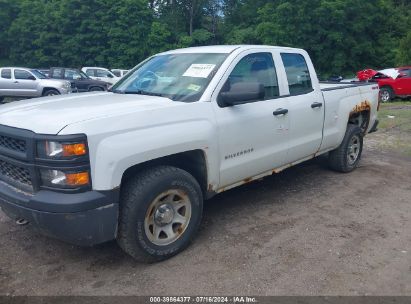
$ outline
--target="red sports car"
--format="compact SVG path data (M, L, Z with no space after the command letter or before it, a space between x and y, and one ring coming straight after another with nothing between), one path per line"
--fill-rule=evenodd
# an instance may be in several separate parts
M411 96L411 66L406 66L378 71L370 69L366 69L358 72L357 76L360 81L369 81L378 82L380 90L381 102L387 102L391 100L395 97L399 97L403 98Z

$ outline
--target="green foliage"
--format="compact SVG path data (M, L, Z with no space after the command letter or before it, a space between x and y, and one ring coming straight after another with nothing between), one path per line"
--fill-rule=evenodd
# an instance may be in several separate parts
M263 44L301 47L308 51L322 76L333 74L352 74L363 68L381 68L404 64L411 64L411 3L405 0L208 0L9 0L0 0L0 64L38 67L61 66L100 66L130 68L148 56L156 53L175 48L214 44Z
M411 64L411 30L410 30L407 35L400 42L400 43L397 56L397 61L398 65L406 65L410 66Z

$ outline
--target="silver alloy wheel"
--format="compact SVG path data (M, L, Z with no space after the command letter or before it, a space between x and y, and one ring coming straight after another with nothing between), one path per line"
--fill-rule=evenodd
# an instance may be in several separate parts
M390 100L390 94L388 90L382 90L380 93L382 103L383 102L389 102Z
M354 135L351 139L347 150L347 155L348 163L349 165L353 165L357 160L359 156L360 152L360 139L358 135Z
M144 223L145 234L152 243L159 246L169 245L178 239L185 231L191 219L191 202L188 196L183 190L173 189L164 192L157 196L152 202L147 210Z

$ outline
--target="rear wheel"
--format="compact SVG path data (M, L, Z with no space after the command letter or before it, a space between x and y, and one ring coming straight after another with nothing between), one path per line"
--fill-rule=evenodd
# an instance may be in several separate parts
M90 93L92 91L104 91L104 89L100 87L92 87L89 89Z
M345 172L350 172L357 167L361 157L363 145L363 138L361 128L356 125L348 124L346 132L344 138L340 146L336 149L330 152L329 157L329 163L331 168L337 171L347 173Z
M4 101L5 97L1 96L0 97L0 104L4 103Z
M43 94L43 96L51 96L60 95L59 91L55 89L50 89L46 90Z
M202 217L203 201L201 189L194 177L185 171L174 167L166 166L160 166L146 170L127 182L124 186L122 192L119 225L118 243L124 251L140 262L153 262L163 260L171 257L185 249L190 243L197 231Z
M380 97L382 102L390 102L394 98L394 94L393 90L389 87L382 87L380 90Z

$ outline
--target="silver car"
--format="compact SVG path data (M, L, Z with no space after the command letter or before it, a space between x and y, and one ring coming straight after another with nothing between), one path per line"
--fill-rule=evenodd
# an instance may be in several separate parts
M34 69L10 67L5 67L0 69L0 102L2 102L5 97L24 97L22 98L34 97L58 95L72 93L71 84L69 81L63 80L50 79L39 71Z

